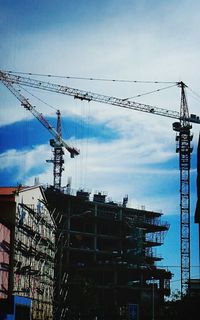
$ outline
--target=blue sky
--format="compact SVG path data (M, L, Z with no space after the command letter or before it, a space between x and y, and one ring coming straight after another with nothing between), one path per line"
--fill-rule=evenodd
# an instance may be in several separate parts
M0 47L1 69L6 70L57 75L114 79L124 79L144 81L184 81L189 87L187 94L190 112L199 115L199 97L193 93L200 94L199 85L200 81L198 72L200 45L198 32L199 28L200 2L185 0L158 1L137 0L86 0L50 1L0 0ZM107 192L109 197L119 202L128 193L130 206L139 208L143 205L150 210L162 210L164 219L172 224L165 240L165 245L159 249L163 257L163 265L177 265L174 269L174 286L180 287L180 275L176 268L180 264L179 251L179 180L178 156L175 152L175 134L172 129L172 119L149 115L92 102L80 102L69 97L46 93L27 88L31 93L23 92L52 125L56 124L56 110L60 108L62 117L63 136L65 140L81 150L80 156L72 160L66 152L65 169L63 176L63 186L67 183L68 176L72 178L72 188L83 188ZM7 89L0 85L0 175L1 185L13 185L17 183L32 184L36 175L42 183L52 183L52 166L45 161L53 156L48 142L51 137L46 129L26 111L20 105ZM53 81L77 88L123 98L135 96L168 86L168 84L110 82L52 78ZM180 101L180 88L175 87L134 99L139 102L179 111ZM197 265L197 227L192 223L196 199L196 147L199 131L198 125L194 125L192 129L194 133L191 175L192 249L192 266ZM198 276L196 267L192 267L191 272L194 277ZM48 103L51 107L34 98L31 94Z

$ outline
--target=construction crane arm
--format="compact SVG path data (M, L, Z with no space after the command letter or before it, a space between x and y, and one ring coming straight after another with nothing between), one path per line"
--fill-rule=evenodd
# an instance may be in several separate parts
M28 77L24 77L12 74L4 71L0 71L0 80L4 83L14 83L35 88L38 88L44 90L62 94L72 96L76 99L99 102L116 106L128 109L130 109L147 113L158 115L175 119L182 120L180 113L177 111L170 110L136 102L127 99L123 99L95 93L78 89L73 88L66 86L61 85L30 78ZM200 119L195 115L190 115L189 118L185 119L186 121L200 124Z
M2 80L2 82L13 94L21 103L21 104L24 108L28 110L32 113L34 117L38 119L43 126L55 137L58 142L59 140L60 145L66 148L70 154L71 157L74 158L74 156L79 155L80 151L73 147L70 147L62 138L59 134L49 123L44 117L42 114L37 111L35 107L31 105L27 98L26 98L14 87L13 83L9 82L5 81L7 80Z

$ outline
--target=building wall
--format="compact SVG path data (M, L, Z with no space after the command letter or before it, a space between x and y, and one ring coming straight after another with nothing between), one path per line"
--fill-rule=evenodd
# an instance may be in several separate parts
M10 240L11 233L10 229L6 227L3 223L0 223L0 299L4 299L8 298L9 282L9 273L10 255Z

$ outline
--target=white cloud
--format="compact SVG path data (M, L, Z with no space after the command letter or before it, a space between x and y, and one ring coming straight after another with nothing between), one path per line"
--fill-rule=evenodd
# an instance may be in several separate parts
M46 158L50 153L49 148L47 145L40 145L30 150L28 150L18 151L14 149L9 150L5 152L0 155L1 162L0 169L3 170L8 170L8 169L13 173L15 174L16 180L17 180L21 181L26 179L26 177L30 174L31 170L41 168L39 169L44 168L44 162Z
M147 167L151 163L158 162L163 163L169 156L169 159L175 155L166 153L164 158L165 150L161 151L158 149L151 159L151 148L154 149L154 145L150 145L148 151L141 148L139 153L135 153L131 148L135 148L134 144L131 140L130 143L120 140L104 143L100 143L93 139L89 139L76 142L81 142L83 152L79 156L74 159L69 158L69 154L65 158L65 170L62 177L62 186L67 184L68 177L72 177L72 188L77 189L80 187L93 190L106 191L109 197L112 197L114 201L122 201L124 194L129 194L130 205L137 207L144 204L150 209L170 209L169 213L173 213L173 204L169 205L169 196L163 197L163 201L157 196L148 195L149 190L153 190L160 179L174 179L178 174L177 169L157 169ZM17 178L21 180L24 179L23 183L30 185L33 184L35 176L39 175L40 182L46 184L53 184L53 166L49 164L45 164L45 160L51 157L50 147L44 144L33 149L22 152L14 150L11 150L1 155L1 168L4 169L8 168L16 170ZM42 169L41 173L37 173L38 168ZM143 161L141 161L141 155L144 153Z
M98 188L106 190L114 197L118 199L122 197L124 192L122 190L126 190L131 189L131 183L136 185L132 188L136 190L140 189L138 181L138 175L143 177L143 183L139 183L146 189L153 176L173 176L176 170L149 169L148 164L163 163L168 159L174 158L174 154L156 147L153 142L148 148L141 146L138 148L134 141L114 140L115 141L101 143L93 139L86 139L75 142L83 147L80 155L74 159L69 158L68 153L65 159L66 170L63 175L63 185L67 184L67 177L72 175L74 188L79 188L80 186L87 187L94 189ZM40 145L31 150L20 151L10 150L1 155L1 169L16 168L20 178L24 177L26 183L31 184L34 180L34 175L31 175L31 171L43 167L44 173L40 174L40 181L43 183L48 183L52 184L53 178L53 171L51 165L45 164L45 160L51 157L51 152L48 145ZM132 177L133 181L129 182L127 188L127 177Z

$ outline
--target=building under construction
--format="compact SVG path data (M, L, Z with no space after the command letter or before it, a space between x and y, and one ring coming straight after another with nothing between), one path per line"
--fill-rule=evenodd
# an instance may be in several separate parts
M106 196L101 193L95 193L92 198L91 193L80 190L74 193L70 190L61 192L52 187L44 189L40 186L25 188L0 188L0 200L1 204L0 219L1 230L0 271L1 284L0 293L0 319L20 319L23 314L23 320L30 319L128 319L151 319L153 314L157 319L160 314L165 295L169 295L171 274L169 271L156 267L156 262L161 260L160 256L156 255L154 248L161 245L169 226L161 221L161 213L135 209L127 208L127 197L122 204L107 201Z
M137 209L126 208L127 198L123 198L123 203L119 204L106 200L106 196L100 192L92 195L88 192L80 190L75 193L69 190L65 193L59 191L54 188L48 188L45 192L49 211L55 222L57 231L56 242L57 249L55 264L55 285L54 290L55 300L55 319L153 319L159 319L165 295L170 295L170 280L172 276L171 272L155 266L162 258L156 254L155 248L163 244L164 236L170 226L166 223L161 222L161 213Z

